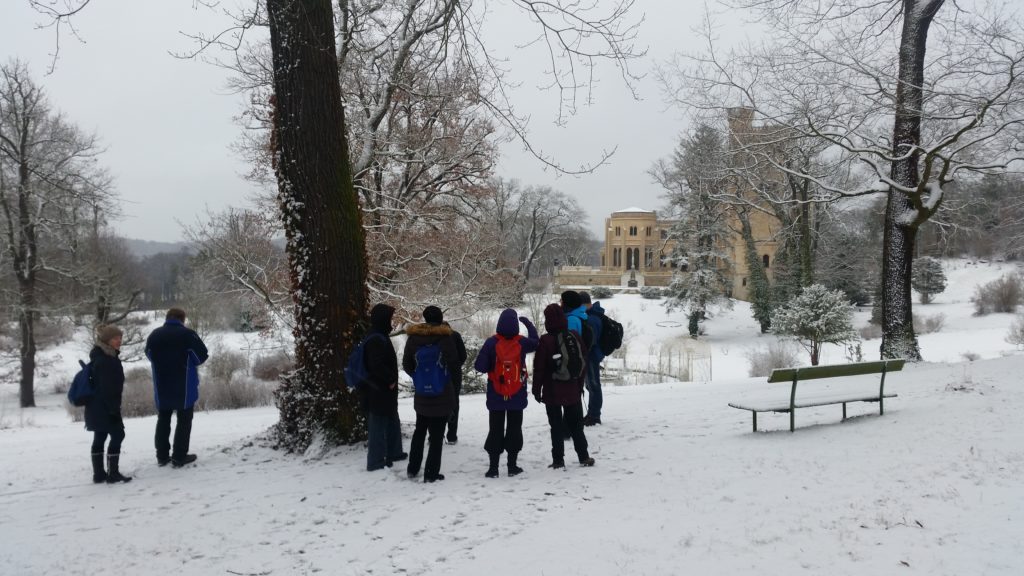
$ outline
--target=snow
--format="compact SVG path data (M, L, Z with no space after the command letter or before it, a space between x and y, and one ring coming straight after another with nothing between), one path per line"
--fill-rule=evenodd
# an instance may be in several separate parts
M654 211L636 207L631 207L622 210L618 210L613 213L653 213Z
M321 448L291 456L266 448L258 437L278 419L274 408L201 413L194 418L193 445L199 464L184 469L158 468L151 448L154 418L128 419L121 468L136 479L123 486L92 485L88 459L90 436L66 417L59 396L39 390L40 408L18 411L13 384L0 387L0 564L5 575L89 574L112 567L124 574L489 574L796 574L1019 575L1024 511L1024 431L1019 424L1024 392L1015 375L1024 371L1024 357L1002 340L1013 315L970 316L973 287L1017 268L1013 264L947 262L948 290L916 312L947 314L944 330L920 337L926 361L887 376L886 391L898 394L879 417L875 404L853 404L844 423L837 405L798 410L796 433L789 433L787 414L761 414L758 433L750 433L750 414L726 404L764 392L764 378L746 378L745 347L766 343L742 302L708 320L706 336L692 346L681 313L666 314L658 301L620 295L602 302L612 316L627 324L628 365L652 365L665 342L709 355L703 381L605 387L604 425L586 429L596 467L550 471L548 428L543 410L531 401L524 418L525 447L519 459L525 474L485 480L487 414L482 395L463 397L459 445L445 447L442 468L447 480L430 485L407 479L403 467L368 474L363 447ZM406 450L414 416L410 398L400 402ZM826 347L824 362L843 361L843 351ZM967 347L985 359L964 363L960 355ZM866 323L869 311L861 311L855 325ZM851 380L870 386L875 377Z

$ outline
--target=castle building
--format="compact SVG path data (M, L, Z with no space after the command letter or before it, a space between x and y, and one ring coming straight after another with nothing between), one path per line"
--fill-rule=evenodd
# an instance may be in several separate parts
M730 158L739 166L757 166L744 178L733 178L727 189L728 194L739 200L729 206L728 225L732 231L726 249L731 259L731 286L726 287L729 296L741 300L750 300L750 262L748 258L748 241L742 233L744 220L749 224L750 236L749 242L770 282L774 281L776 258L780 249L779 239L782 227L778 211L755 192L753 186L776 187L786 186L784 175L769 163L759 162L755 156L774 155L771 143L778 137L778 128L766 126L755 126L753 110L746 108L730 109L727 117ZM685 266L676 270L668 259L675 245L668 233L675 221L659 219L655 211L633 207L613 212L605 221L605 235L600 267L560 266L555 275L556 289L587 289L596 285L626 290L647 286L668 287L674 274L686 274Z

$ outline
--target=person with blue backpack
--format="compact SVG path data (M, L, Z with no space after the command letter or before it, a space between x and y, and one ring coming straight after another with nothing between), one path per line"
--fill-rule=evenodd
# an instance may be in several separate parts
M442 310L435 306L429 306L422 311L425 322L409 326L406 330L407 338L402 361L403 370L412 378L414 386L414 407L416 414L416 424L410 447L407 473L410 478L415 478L419 473L423 457L424 441L429 437L426 461L423 470L424 482L431 483L446 478L440 472L445 429L455 405L455 394L452 375L460 371L464 358L460 359L453 329L444 322Z
M524 471L517 463L517 457L524 444L522 432L523 412L528 405L526 355L536 350L539 343L539 336L536 328L527 317L518 315L515 309L508 308L501 312L496 327L496 333L484 342L474 363L475 370L488 375L486 405L489 412L489 430L484 446L489 458L489 467L485 474L487 478L498 478L501 452L507 453L507 468L509 476L516 476ZM521 322L527 329L527 336L521 336L518 329Z
M91 451L94 483L109 483L130 482L132 478L121 474L119 470L120 449L125 436L125 429L121 413L124 379L123 367L119 357L123 334L121 329L113 325L101 325L96 330L95 344L90 353L90 363L82 368L86 377L90 379L92 395L85 405L85 428L94 433ZM110 441L106 448L106 471L104 467L104 446L108 437Z
M368 431L367 456L367 472L382 469L407 458L407 453L403 452L400 421L398 411L398 362L396 353L390 337L395 309L387 304L378 303L370 310L370 329L360 345L362 354L361 360L366 374L360 375L366 380L360 383L348 382L362 393L362 397L367 414Z

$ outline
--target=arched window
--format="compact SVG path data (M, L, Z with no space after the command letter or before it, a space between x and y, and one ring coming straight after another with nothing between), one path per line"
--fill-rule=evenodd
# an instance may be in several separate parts
M747 284L747 278L744 277L742 280L742 286L746 286Z
M646 236L651 236L652 227L648 226L646 228Z
M629 235L632 236L636 236L637 234L637 230L638 230L637 226L630 226L629 229Z
M632 249L634 266L636 269L640 269L640 255L639 248Z
M765 254L762 259L764 268L767 269L769 268L770 260L769 255Z
M621 236L621 228L620 226L616 226L615 229L615 236Z

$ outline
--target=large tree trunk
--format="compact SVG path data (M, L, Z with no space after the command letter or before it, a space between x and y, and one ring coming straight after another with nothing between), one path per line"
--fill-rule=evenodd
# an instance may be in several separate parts
M366 253L361 216L348 162L335 42L334 17L330 0L267 0L274 68L275 113L273 139L280 205L286 237L295 313L295 370L284 378L277 396L281 417L278 427L280 443L291 449L304 449L318 432L324 432L330 442L350 443L365 438L365 423L356 398L343 386L344 363L357 338L366 310Z
M34 374L36 363L36 345L34 331L35 309L35 301L34 278L33 281L19 281L20 298L18 319L20 332L20 371L19 400L22 408L35 406L34 397Z
M916 215L907 196L899 190L890 189L885 216L883 248L882 303L882 319L883 335L881 349L881 358L905 358L909 360L920 360L921 356L912 321L911 271L915 239L922 215ZM892 180L903 187L914 189L919 185L919 147L921 130L922 92L927 35L932 19L944 0L903 0L903 24L899 56L899 65L893 138L893 157L897 159L892 163L890 175Z

